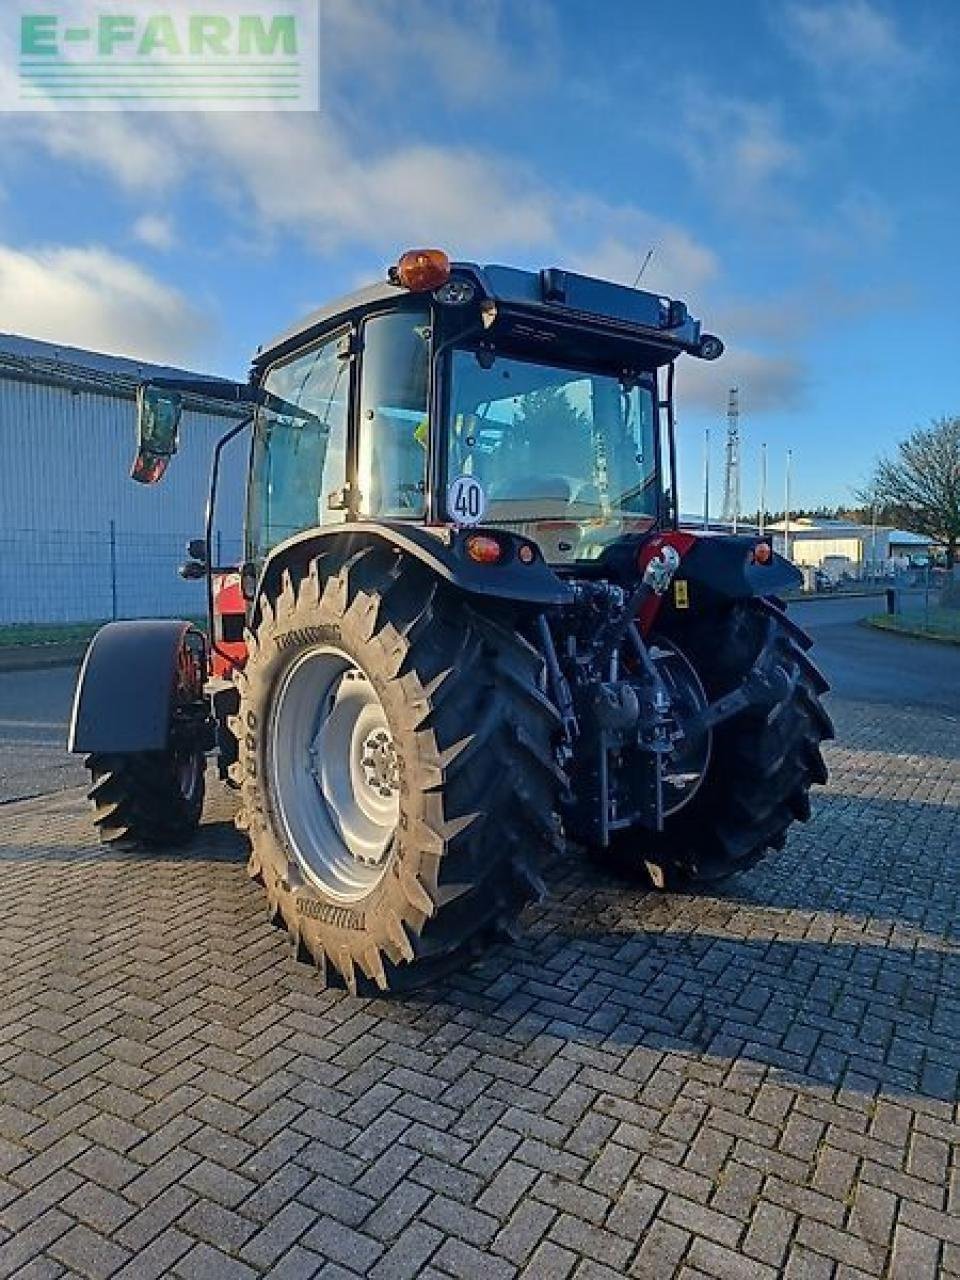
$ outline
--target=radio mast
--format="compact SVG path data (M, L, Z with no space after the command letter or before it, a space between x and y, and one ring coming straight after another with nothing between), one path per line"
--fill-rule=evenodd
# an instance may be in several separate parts
M731 524L736 533L740 515L740 452L738 388L731 388L728 397L724 496L722 512L722 520Z

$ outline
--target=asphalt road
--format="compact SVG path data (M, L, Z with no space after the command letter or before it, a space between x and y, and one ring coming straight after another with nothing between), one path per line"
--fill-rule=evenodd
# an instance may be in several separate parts
M859 620L880 607L876 598L819 600L791 605L791 613L815 638L814 656L831 683L834 692L846 698L871 703L932 709L950 718L960 718L960 648L878 633L859 626ZM86 781L80 759L66 755L64 745L76 673L74 668L56 668L36 671L0 673L0 803L58 791Z
M835 599L793 603L789 612L814 638L813 656L832 685L833 692L845 698L869 703L935 709L950 717L960 717L960 647L878 632L859 625L860 619L880 611L883 605L875 598Z
M86 778L80 758L67 755L65 748L66 736L76 676L76 667L60 667L41 670L0 672L0 804L15 800L57 791L84 783Z

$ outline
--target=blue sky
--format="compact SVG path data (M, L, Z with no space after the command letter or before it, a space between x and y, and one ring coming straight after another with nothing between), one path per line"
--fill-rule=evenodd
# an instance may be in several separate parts
M781 505L784 450L794 448L794 503L845 502L878 453L933 416L960 413L960 214L960 5L950 0L731 0L670 5L632 0L321 0L321 111L316 115L8 115L0 171L0 327L10 331L242 376L253 347L307 309L382 272L403 246L438 243L455 255L537 266L554 263L631 282L651 246L645 285L682 297L729 346L716 367L685 362L678 377L683 506L699 506L703 427L711 425L718 482L727 387L740 386L745 510L755 503L758 446L768 442L771 506Z

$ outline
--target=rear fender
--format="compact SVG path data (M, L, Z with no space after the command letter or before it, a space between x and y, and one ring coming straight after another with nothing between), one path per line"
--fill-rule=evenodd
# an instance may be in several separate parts
M387 520L367 521L308 530L277 545L263 566L257 595L278 593L281 575L288 567L305 576L314 557L326 551L342 548L348 555L371 545L391 547L422 562L441 579L467 594L542 608L570 602L573 590L547 565L538 547L529 539L500 529L437 527ZM465 554L466 539L477 532L496 538L505 550L500 564L477 564ZM530 547L532 555L528 563L518 558L521 547Z
M68 736L68 751L80 753L128 753L166 749L169 744L172 720L176 707L202 703L207 671L207 647L205 637L188 621L140 620L109 623L98 631L87 649L78 679Z
M643 634L648 634L663 609L679 614L707 611L736 600L775 597L802 584L802 574L787 560L774 552L766 563L758 561L755 554L757 546L768 541L752 535L694 533L684 529L656 535L642 543L638 555L640 569L667 544L673 546L680 556L680 563L668 593L645 602L638 619Z
M702 593L710 593L729 600L776 596L802 585L803 577L799 570L782 556L773 552L767 563L762 563L755 558L756 548L762 543L769 546L769 540L753 535L694 535L692 545L683 557L679 576L683 576Z

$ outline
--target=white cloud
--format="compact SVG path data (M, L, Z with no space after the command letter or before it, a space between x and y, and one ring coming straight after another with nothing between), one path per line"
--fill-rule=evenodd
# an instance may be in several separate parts
M719 263L713 251L680 226L655 217L635 207L612 205L592 197L573 197L558 195L556 199L557 246L564 254L562 265L626 285L634 285L649 250L653 252L643 272L641 287L673 296L695 295L719 275Z
M336 127L324 119L290 118L279 131L274 118L259 116L206 116L194 134L195 157L231 193L242 192L248 207L266 228L294 232L325 253L349 245L391 250L408 243L439 242L469 251L483 244L493 247L533 245L551 236L550 212L544 194L520 172L497 158L472 149L413 143L357 154Z
M92 130L76 125L77 117L44 113L29 120L30 135L56 159L67 159L103 173L123 188L153 194L201 174L207 193L265 235L293 232L318 251L332 253L348 245L393 253L398 245L430 242L447 243L463 253L533 246L550 240L553 234L551 199L523 169L479 150L412 142L361 149L328 117L231 114L85 117L98 123Z
M739 387L741 411L746 414L770 413L793 409L803 402L807 379L803 364L795 358L761 351L733 340L719 361L683 360L678 371L678 402L682 408L688 406L715 413L719 419L723 412L729 387Z
M713 200L739 212L746 211L763 218L789 207L784 184L804 171L805 159L801 148L786 136L778 105L714 93L698 82L689 82L681 96L679 123L669 136L669 143L681 154L694 176L709 192Z
M234 214L245 235L268 245L275 236L295 236L327 257L348 250L371 263L391 261L399 247L435 242L461 258L502 258L532 265L556 264L632 285L649 248L655 250L641 282L645 288L689 300L695 314L705 314L706 327L730 339L730 355L714 367L685 361L689 402L715 408L732 379L740 381L763 409L790 407L799 395L800 374L795 363L778 355L776 337L759 331L760 346L751 343L751 323L726 333L708 299L722 290L721 264L712 249L684 228L631 204L616 204L540 180L525 169L476 149L407 143L360 149L346 131L325 117L286 117L280 130L274 115L202 115L155 116L144 138L143 119L116 118L109 132L96 135L82 158L101 167L115 182L154 191L149 166L133 171L126 158L133 144L177 157L165 176L186 182L202 172L207 192ZM33 291L35 307L16 327L60 340L127 349L143 356L182 360L190 326L172 318L187 308L184 298L159 289L134 291L136 316L149 315L148 333L131 327L115 297L115 271L106 271L101 288L94 291L90 271L83 275L82 302L63 308L52 288ZM742 124L739 153L756 189L781 165L793 163L792 153L772 144L778 134L741 104L729 108ZM143 215L136 227L141 240L166 241L166 226L154 225L155 215ZM61 285L68 299L79 290L75 272L65 271ZM98 315L95 323L69 321L77 309ZM52 146L62 151L64 133L55 128ZM770 143L767 161L758 158L764 138ZM82 133L70 133L71 146L80 148Z
M840 200L837 208L838 216L849 230L851 236L862 247L866 246L876 248L885 245L893 235L896 225L896 218L890 206L876 193L862 186L858 186L850 189Z
M891 206L876 193L862 186L851 186L833 205L810 217L800 231L804 246L816 255L854 255L861 259L867 254L886 249L897 228L897 220Z
M822 92L831 105L844 112L855 112L863 108L896 107L902 100L903 95L930 67L929 54L900 31L893 17L869 0L829 0L822 2L792 0L782 9L782 32L790 48L819 78Z
M359 80L367 96L373 91L392 96L401 91L407 98L425 89L433 96L439 91L445 103L463 107L511 105L555 75L557 39L556 13L545 0L527 0L520 6L512 0L433 0L324 0L321 16L321 51L324 81L355 91Z
M135 264L101 248L50 247L28 250L16 250L0 245L0 312L9 331L40 339L159 362L197 363L210 336L210 324L179 292L162 283Z
M8 116L8 135L19 136L28 143L40 142L54 159L76 163L87 169L104 171L120 186L130 191L162 192L178 184L185 176L185 161L177 144L177 135L163 123L177 117L150 116L144 113L40 112L34 115Z
M399 247L420 243L438 243L459 257L486 260L496 256L537 265L553 263L632 285L649 248L655 250L641 282L645 288L688 299L696 314L718 286L722 269L714 252L684 228L629 204L618 205L545 183L495 157L471 149L411 144L360 156L327 120L304 117L288 118L279 131L275 117L264 115L211 115L206 117L156 116L151 128L162 132L161 144L176 153L184 179L201 168L212 190L267 242L275 235L295 235L326 256L350 248L371 262L391 260ZM690 376L691 397L704 406L736 375L753 383L758 401L766 408L789 405L796 397L797 372L792 362L735 344L721 371L700 368ZM69 317L49 293L35 293L34 333L45 307L49 313L47 331L59 340L96 345L91 337L63 331ZM87 160L101 164L117 182L126 182L123 154L129 141L118 128L111 136L112 146L92 148ZM118 340L145 357L156 352L158 334L145 335L150 351L125 320L96 342L116 347ZM165 239L165 232L147 215L137 224L141 238ZM84 295L85 305L104 309L113 293L107 283L94 299ZM185 307L184 299L173 294L160 318ZM62 288L70 295L76 283L67 272ZM170 322L165 336L180 335L180 322ZM182 358L181 349L171 353L163 341L165 359ZM707 328L719 327L707 312Z
M476 149L411 142L360 151L333 122L322 117L289 116L278 130L276 117L265 114L211 114L204 116L153 116L145 138L141 118L112 117L110 129L88 137L82 130L64 132L57 119L43 140L54 155L63 155L66 144L85 165L98 166L115 182L153 192L155 185L149 165L138 169L129 164L130 150L147 148L157 154L175 154L177 163L165 170L166 182L182 181L199 172L223 204L270 239L276 233L297 235L316 250L330 254L349 246L372 258L414 243L439 243L460 257L483 257L499 254L560 256L570 267L632 284L649 247L655 251L643 279L644 287L675 293L697 290L719 272L715 255L685 229L629 204L617 205L543 182L523 167ZM138 238L158 248L169 241L165 222L145 214L134 227Z
M137 219L132 228L132 234L135 239L146 246L155 250L164 252L172 249L177 244L177 238L173 222L170 218L158 215L146 214Z

